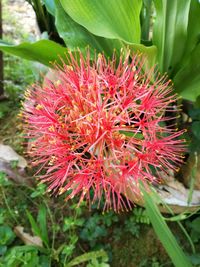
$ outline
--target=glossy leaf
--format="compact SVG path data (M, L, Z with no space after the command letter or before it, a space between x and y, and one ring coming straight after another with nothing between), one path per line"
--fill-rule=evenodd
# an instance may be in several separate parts
M141 44L134 44L129 46L130 50L136 53L138 53L142 54L145 58L145 66L146 70L148 70L155 66L155 65L157 62L157 50L156 46L145 46Z
M63 57L64 59L65 55L63 55L67 52L66 48L65 48L58 44L52 41L48 40L41 40L34 43L31 43L25 42L18 45L9 44L2 41L0 41L0 50L28 60L36 61L48 66L51 66L53 61L54 63L56 60L59 64L60 61L59 56Z
M151 222L155 232L162 243L167 252L171 259L174 265L174 266L179 267L187 266L188 267L192 267L192 266L182 250L178 244L174 236L168 227L161 214L153 199L152 200L152 195L146 192L144 188L142 188L142 190L144 198L146 210Z
M200 44L198 44L195 49L191 52L189 57L182 65L182 66L173 79L175 88L178 93L185 99L192 101L195 101L196 99L200 94L200 74L199 76L200 70Z
M162 73L166 72L171 73L176 65L180 60L182 58L186 42L187 34L188 20L190 8L190 4L191 0L180 0L182 1L176 0L171 1L165 0L154 0L155 7L156 11L156 17L155 22L153 28L153 44L157 46L158 50L158 58L160 69Z
M85 47L89 45L91 52L94 48L98 52L104 52L106 56L111 56L114 50L118 52L118 54L122 47L126 50L128 46L128 48L135 53L142 53L146 57L146 61L145 66L149 69L155 65L156 61L157 49L155 46L151 46L147 47L141 44L129 44L116 39L110 39L97 36L91 33L82 26L74 21L63 9L58 0L56 0L56 26L59 33L65 42L66 46L73 50L79 47L83 51L85 51Z
M184 57L185 59L196 46L200 41L200 2L199 0L191 0L190 10L188 24L188 34L185 49L184 53Z
M83 52L84 52L86 47L89 46L93 49L94 49L98 52L103 52L108 56L113 54L113 50L120 51L120 50L123 46L123 44L121 40L107 39L102 37L96 36L91 33L86 29L82 26L74 21L64 10L58 0L55 1L56 6L55 19L56 27L60 36L61 37L62 37L67 47L71 49L71 50L75 50L78 48Z
M101 0L103 1L95 0L88 0L84 1L78 0L70 1L72 0L60 0L61 3L64 9L70 16L75 21L84 27L93 34L107 38L118 39L131 43L140 43L140 37L141 33L140 24L140 13L142 5L142 0L133 0L135 1L127 0Z
M48 11L51 15L55 16L55 1L53 0L43 0L43 2L45 5Z

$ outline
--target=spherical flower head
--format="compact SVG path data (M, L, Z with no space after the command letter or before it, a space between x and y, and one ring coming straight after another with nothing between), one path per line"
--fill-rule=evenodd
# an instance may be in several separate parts
M33 164L40 166L39 170L45 170L45 174L40 175L40 179L48 184L50 192L61 194L67 191L67 199L79 194L80 202L85 199L91 203L104 197L104 208L112 208L116 211L132 207L127 192L137 198L141 196L139 185L140 181L146 186L154 182L160 182L160 173L175 170L182 161L182 154L185 150L185 143L179 138L185 130L177 131L172 123L176 116L177 108L176 104L177 96L173 94L170 82L164 77L156 77L154 69L144 72L144 60L140 56L131 54L121 55L117 62L115 56L108 60L101 53L92 62L88 50L86 58L80 53L74 57L69 50L69 56L62 67L57 66L52 79L46 78L42 86L35 85L27 91L22 113L24 118L26 135L30 139L31 145L30 155L34 157Z

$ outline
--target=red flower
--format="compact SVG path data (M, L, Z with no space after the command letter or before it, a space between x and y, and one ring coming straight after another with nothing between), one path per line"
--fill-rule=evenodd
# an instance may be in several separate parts
M174 107L177 97L172 92L170 81L166 81L166 77L160 77L153 81L153 70L148 73L144 73L142 60L137 56L132 55L132 59L129 64L130 54L124 60L122 55L117 65L115 58L107 60L102 54L91 64L89 52L85 60L80 52L78 61L71 53L67 64L55 71L56 81L46 79L43 86L34 85L26 94L28 99L24 103L23 115L25 119L25 129L32 145L31 155L35 156L34 164L39 165L41 169L46 169L46 174L40 176L43 182L47 182L50 190L61 194L68 191L68 198L72 198L76 195L80 194L80 201L91 198L90 189L93 190L92 202L105 196L105 208L113 208L117 210L130 207L130 203L126 195L127 187L136 197L140 195L139 180L146 184L158 181L160 171L176 170L178 164L182 163L182 154L185 150L185 144L178 137L184 132L176 130L170 122L176 115ZM167 111L168 117L164 116Z

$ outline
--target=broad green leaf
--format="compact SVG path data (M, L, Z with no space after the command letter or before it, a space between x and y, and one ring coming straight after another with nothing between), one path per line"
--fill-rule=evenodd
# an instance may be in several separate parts
M157 62L157 50L156 46L152 45L153 46L145 46L141 44L131 44L133 45L129 45L130 50L136 53L142 53L142 54L145 58L145 68L147 71L153 67L154 67Z
M58 0L55 0L56 9L55 16L55 22L57 30L59 34L63 39L67 47L71 49L72 51L77 49L78 48L83 52L87 51L86 50L85 48L89 45L91 49L91 54L94 49L98 52L103 52L108 56L112 55L114 50L119 51L123 47L123 43L119 40L109 39L97 36L94 35L82 26L74 21L64 10Z
M72 0L60 0L63 7L73 20L80 24L93 34L107 38L118 39L131 43L140 43L140 37L141 33L140 24L140 13L142 5L142 0L102 0L101 1L97 0Z
M200 1L198 0L192 0L191 2L189 15L187 35L187 39L184 53L184 57L185 59L196 46L200 41Z
M154 202L150 193L145 191L144 187L142 187L142 190L144 198L146 210L151 222L155 232L166 250L172 261L174 265L174 266L179 267L187 266L188 267L192 267L188 259L178 244L174 236L167 225L162 216L158 208Z
M191 101L195 101L196 99L200 94L200 59L200 44L198 44L194 50L190 53L190 55L184 63L173 79L175 89L183 98Z
M176 75L176 74L182 67L187 61L190 56L190 53L196 49L196 47L200 42L200 37L199 39L200 33L200 18L199 20L200 14L200 2L197 0L191 0L190 4L190 8L188 17L187 36L185 41L185 45L183 53L181 58L179 62L176 66L174 70L173 69L172 78ZM179 46L177 44L177 50L179 50Z
M60 62L59 56L65 58L65 54L67 51L67 49L56 43L52 41L48 40L41 40L34 43L31 43L25 42L18 45L9 44L2 41L0 41L0 50L28 60L36 61L48 66L51 66L51 63L57 61L59 64Z
M64 10L58 0L56 0L56 16L55 14L56 22L56 26L60 36L62 37L65 42L66 46L73 50L79 47L85 53L85 47L89 45L91 52L92 52L94 48L97 52L104 52L106 56L111 56L115 49L118 53L122 48L126 49L127 47L135 53L142 53L146 58L146 65L148 69L155 65L156 61L156 56L157 50L155 46L151 46L147 47L141 44L132 44L126 43L116 39L110 39L96 36L90 32L82 26L74 21Z
M43 2L45 5L48 11L51 15L55 16L55 0L43 0Z
M109 39L97 36L94 35L73 20L71 18L63 9L58 0L56 0L56 26L60 36L62 37L65 42L66 46L73 50L79 47L83 51L85 51L85 47L89 44L91 51L95 48L99 52L104 52L106 56L110 56L113 54L114 48L118 53L122 47L124 49L128 48L135 53L142 53L146 58L146 65L148 69L155 65L156 61L157 48L155 46L151 46L147 47L141 44L129 44L116 39Z
M158 59L160 67L161 73L167 72L171 73L176 65L182 58L186 42L187 34L188 20L190 8L190 4L191 0L175 0L171 1L167 0L154 0L155 7L156 11L156 17L155 22L153 28L153 44L157 46L158 50Z

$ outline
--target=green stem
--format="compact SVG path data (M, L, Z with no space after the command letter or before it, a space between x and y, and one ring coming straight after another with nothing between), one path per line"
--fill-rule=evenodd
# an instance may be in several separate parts
M17 219L9 205L8 200L7 202L7 198L4 191L3 187L1 186L2 195L6 206L8 211L9 212L11 216L17 224L18 226L19 224L19 223Z

